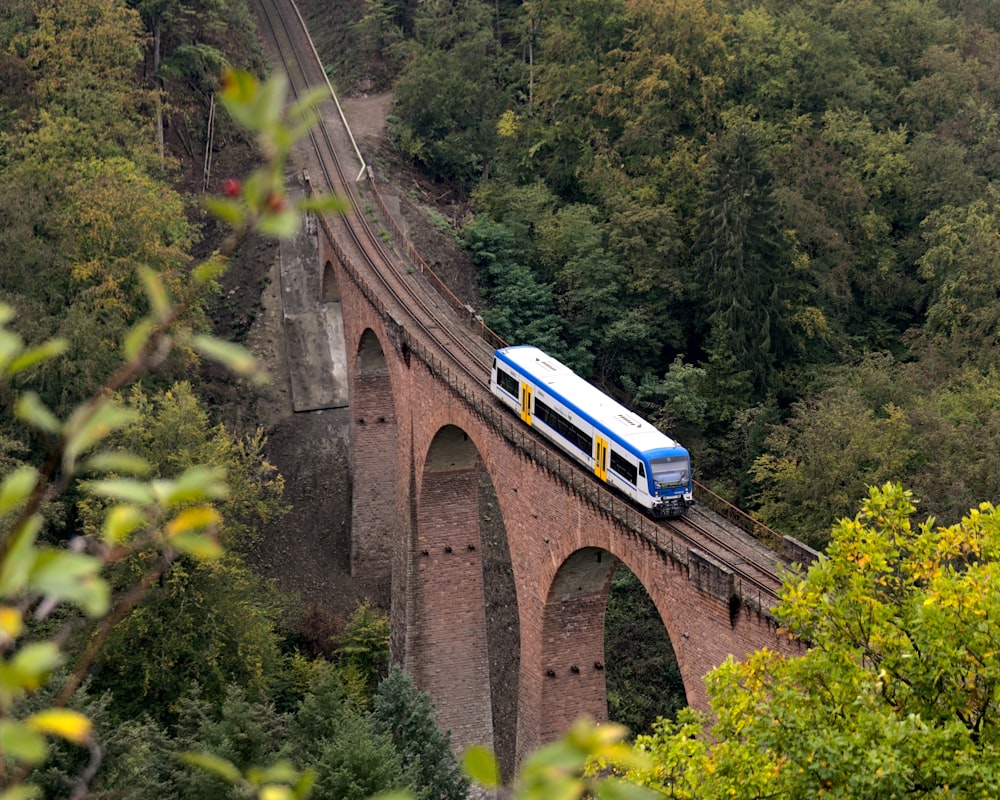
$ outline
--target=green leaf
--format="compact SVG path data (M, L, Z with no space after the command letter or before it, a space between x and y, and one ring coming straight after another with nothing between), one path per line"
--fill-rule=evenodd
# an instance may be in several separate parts
M77 410L67 424L67 429L72 432L67 437L64 453L63 466L69 473L75 471L76 460L81 454L106 437L113 431L127 426L139 420L141 416L137 410L123 407L109 400L104 400L92 414L84 406Z
M122 475L147 475L151 468L149 462L135 454L121 451L102 451L93 455L83 462L82 469L93 472L110 472Z
M599 782L593 789L594 796L600 800L656 800L660 795L648 788L628 781L624 781L613 777L609 777Z
M214 216L232 227L237 227L243 223L247 215L247 208L242 202L234 200L208 196L203 201L208 211Z
M320 214L325 213L344 213L349 210L351 204L347 200L337 195L326 193L321 194L315 194L296 202L295 207L301 213L308 212L312 212Z
M481 784L488 787L496 787L500 785L500 778L499 767L495 757L487 748L479 745L474 745L465 750L462 760L464 770L469 777Z
M47 641L27 644L18 651L9 662L5 664L8 679L12 678L20 688L33 691L41 687L51 672L63 662L63 655L56 643L52 641Z
M130 361L137 357L142 350L149 338L154 326L153 320L147 317L140 320L134 325L130 329L125 335L123 343L123 353L126 361Z
M110 606L110 586L100 577L101 561L90 555L66 551L44 550L39 553L29 579L29 588L47 595L52 595L61 600L71 602L81 607L88 616L95 617L105 614Z
M298 771L289 761L280 761L266 768L251 768L247 773L248 779L256 785L262 785L266 783L283 783L291 785L298 781L300 776Z
M83 482L83 489L89 494L96 497L102 497L135 504L142 506L149 505L155 501L154 491L150 485L136 480L122 478Z
M287 79L283 72L274 72L260 87L258 95L255 99L255 115L256 125L253 130L264 130L277 126L280 122L284 113L287 85Z
M0 793L0 800L31 800L43 796L39 787L29 784L18 784Z
M116 505L109 510L105 516L103 528L103 538L108 544L115 545L121 543L133 532L146 524L146 516L137 508L130 505Z
M293 123L308 122L310 128L317 119L317 109L331 98L329 89L323 84L310 89L288 108L287 118Z
M0 515L7 513L29 497L35 486L39 476L37 470L32 466L24 465L7 474L0 485Z
M195 284L199 285L203 285L220 277L227 270L227 263L223 260L213 256L206 259L197 264L192 270L191 275Z
M256 210L262 208L265 200L272 190L276 188L278 177L268 170L261 168L253 171L245 178L243 192L249 204Z
M238 375L245 376L251 376L258 373L258 364L253 355L246 349L240 345L202 334L195 336L192 343L195 350L210 359L224 365Z
M207 561L220 558L224 551L218 541L213 536L187 531L171 537L170 542L177 551L202 561Z
M37 364L58 356L65 352L68 347L68 341L64 339L52 339L23 353L12 361L8 367L8 374L13 376Z
M220 468L213 468L201 466L195 466L185 470L179 478L171 481L154 481L154 489L157 497L164 506L169 507L211 499L225 499L228 495L228 488L225 483L225 471Z
M232 785L236 785L242 782L242 775L239 769L229 761L222 758L206 752L198 752L189 751L179 754L178 758L184 763L202 770L218 777Z
M43 521L41 515L35 513L15 533L15 537L0 565L0 597L8 598L21 593L25 588L37 554L34 543Z
M16 720L8 718L0 719L0 747L5 755L27 764L38 764L46 758L48 750L44 736ZM1 797L6 798L8 793L4 793ZM28 798L35 795L28 793Z
M154 270L144 266L139 268L139 275L141 279L152 310L156 318L162 323L168 318L171 310L169 300L161 276Z
M44 404L36 393L28 391L24 393L18 400L15 406L15 417L21 421L53 435L59 435L61 428L61 422Z
M295 208L288 208L278 213L269 213L262 215L257 224L258 232L279 238L289 238L297 233L301 226L302 222L301 216Z
M23 340L17 335L5 329L0 328L0 369L5 369L10 362L16 358L23 348Z

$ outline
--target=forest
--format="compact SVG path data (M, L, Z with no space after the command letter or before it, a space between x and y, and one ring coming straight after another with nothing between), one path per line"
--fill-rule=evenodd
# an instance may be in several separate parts
M342 7L323 54L338 90L393 89L392 133L397 151L465 199L471 212L452 227L476 267L487 323L510 342L539 344L639 410L692 449L699 480L776 528L825 552L814 569L787 582L775 616L782 630L813 645L801 659L763 652L706 676L714 715L648 704L648 698L611 686L608 696L642 726L578 727L522 764L512 797L959 797L1000 795L997 718L1000 527L995 509L1000 261L996 171L1000 166L1000 14L992 2L616 0L371 0ZM285 512L282 477L268 461L263 431L230 426L203 391L206 363L219 363L249 383L260 374L251 356L213 323L221 273L249 235L286 235L307 209L284 198L282 168L309 103L282 116L246 0L10 0L0 16L0 797L308 797L359 800L389 791L416 798L465 798L472 780L497 780L489 754L473 753L462 770L424 695L387 663L388 619L363 604L336 635L306 635L299 608L255 573L245 557L264 524ZM245 176L205 204L191 185L206 147L203 122L212 96L223 99L214 143ZM623 641L645 637L627 586L608 619ZM636 685L677 678L655 660L627 677Z
M926 515L954 519L981 500L996 498L998 304L997 211L1000 12L992 1L845 0L841 2L709 0L549 0L478 2L371 0L359 21L362 47L385 54L368 80L395 74L393 132L399 149L432 174L467 189L473 213L454 230L477 264L491 325L506 341L541 345L596 382L616 391L692 450L697 479L781 532L822 549L833 521L850 512L869 486L897 479L912 489Z

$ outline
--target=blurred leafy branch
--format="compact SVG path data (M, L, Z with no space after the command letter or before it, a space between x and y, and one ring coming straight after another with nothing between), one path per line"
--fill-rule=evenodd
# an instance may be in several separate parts
M52 444L42 466L23 465L9 468L0 481L0 799L12 800L37 796L40 790L28 782L30 770L46 760L49 738L58 737L90 749L91 759L78 777L74 797L85 796L102 757L88 717L66 707L112 627L128 613L180 555L209 560L222 554L217 535L222 520L214 504L228 494L224 474L203 466L193 466L174 478L149 478L149 466L140 455L106 447L109 435L136 422L138 413L119 402L117 392L161 365L174 348L185 348L224 365L239 376L260 381L266 377L250 353L240 346L195 330L187 321L191 309L226 268L230 258L251 233L285 237L294 234L306 212L325 213L343 209L343 202L327 194L291 201L283 179L292 147L313 125L325 93L320 89L286 105L287 83L279 74L262 83L248 73L232 70L223 76L221 100L233 118L256 136L263 163L242 181L227 181L224 196L205 200L208 209L232 229L219 250L191 267L178 297L171 297L159 272L137 264L150 312L131 327L120 344L121 365L96 393L80 402L65 420L57 417L29 387L17 392L11 380L29 378L31 369L63 355L70 347L66 339L54 339L29 347L11 326L16 311L0 304L0 380L12 398L10 406L17 421ZM99 536L74 536L64 548L43 542L44 508L71 487L107 505ZM70 676L50 706L24 716L18 713L19 701L47 686L51 674L71 658L65 648L71 628L81 622L74 610L94 622L89 644L70 667ZM309 776L290 776L288 769L277 767L240 777L259 797L302 796L308 791ZM159 557L124 595L114 599L102 570L137 551L155 549Z

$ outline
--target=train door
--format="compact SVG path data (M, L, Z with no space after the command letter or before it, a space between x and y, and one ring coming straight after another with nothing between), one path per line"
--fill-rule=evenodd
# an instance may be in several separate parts
M607 480L607 473L609 446L609 442L598 433L595 437L595 449L594 472L599 479L606 482Z
M532 387L528 384L522 381L521 386L521 404L520 415L522 420L528 425L532 424L531 406L532 394Z

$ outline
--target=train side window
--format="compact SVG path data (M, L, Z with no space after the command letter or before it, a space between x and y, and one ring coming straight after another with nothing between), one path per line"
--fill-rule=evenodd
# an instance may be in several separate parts
M496 372L497 380L497 384L505 391L513 397L518 397L518 384L517 380L501 369L498 366Z
M646 476L645 470L643 462L639 462L638 467L638 475L643 478L647 477Z
M628 461L612 448L611 450L610 465L612 470L628 480L634 485L636 484L637 474L637 467Z
M591 457L593 450L593 440L591 436L576 426L552 408L536 397L535 402L535 417L557 432L564 438L587 455Z

